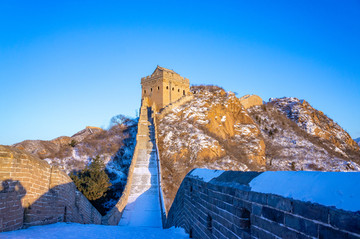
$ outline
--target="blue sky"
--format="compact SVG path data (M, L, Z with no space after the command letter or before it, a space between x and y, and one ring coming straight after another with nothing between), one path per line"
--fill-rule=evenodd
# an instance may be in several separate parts
M360 137L360 43L360 1L169 1L5 1L0 3L0 144L11 144L27 139L50 139L64 135L71 135L89 125L106 127L111 117L118 114L134 116L140 105L140 78L150 74L158 65L169 68L190 79L191 84L215 84L235 92L240 96L247 94L257 94L267 101L271 97L291 96L307 100L312 106L328 115L348 131L353 138Z

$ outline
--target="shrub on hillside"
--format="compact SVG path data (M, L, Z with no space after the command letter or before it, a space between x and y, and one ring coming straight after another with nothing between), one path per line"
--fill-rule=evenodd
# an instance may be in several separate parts
M105 195L105 193L111 185L109 178L105 171L105 165L98 155L92 159L91 164L81 171L77 173L71 173L70 177L72 178L79 191L80 191L91 201L98 199Z
M70 143L69 142L69 146L74 147L76 146L77 142L76 140L72 139Z

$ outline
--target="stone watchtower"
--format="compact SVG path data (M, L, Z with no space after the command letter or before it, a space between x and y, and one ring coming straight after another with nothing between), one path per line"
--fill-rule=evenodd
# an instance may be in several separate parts
M157 110L159 110L167 105L176 101L182 97L190 94L189 79L182 77L178 74L172 70L171 70L158 66L157 67L154 72L149 76L141 78L142 94L142 101L149 106L155 105Z

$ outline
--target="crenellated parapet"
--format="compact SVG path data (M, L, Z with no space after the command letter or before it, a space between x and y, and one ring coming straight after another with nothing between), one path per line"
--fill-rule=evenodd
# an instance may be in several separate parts
M203 169L195 169L185 177L177 193L174 201L164 221L166 229L174 226L183 228L189 233L191 238L339 238L360 238L360 199L356 188L360 177L360 173L326 172L249 172L223 171Z

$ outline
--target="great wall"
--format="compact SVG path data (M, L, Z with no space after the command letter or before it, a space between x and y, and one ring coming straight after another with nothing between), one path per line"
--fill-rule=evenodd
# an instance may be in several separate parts
M87 224L94 224L167 228L174 226L184 228L191 238L360 238L360 212L347 211L328 206L293 199L269 193L254 192L249 185L252 180L261 174L257 172L222 172L209 180L199 177L192 171L184 178L169 212L165 210L161 186L161 162L157 146L157 132L156 118L161 118L166 112L191 99L191 94L176 98L159 112L156 101L142 100L134 153L128 174L127 183L122 195L115 207L103 217L76 188L70 177L56 167L51 166L45 162L19 150L10 147L0 146L0 177L2 184L0 195L0 232L15 230L35 225L42 225L59 222L75 222ZM258 101L250 104L261 104ZM356 182L353 182L354 186L356 191Z

